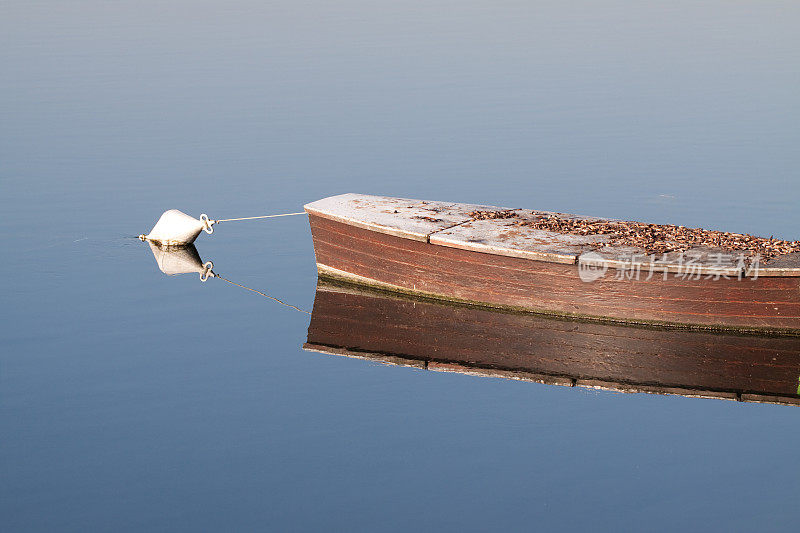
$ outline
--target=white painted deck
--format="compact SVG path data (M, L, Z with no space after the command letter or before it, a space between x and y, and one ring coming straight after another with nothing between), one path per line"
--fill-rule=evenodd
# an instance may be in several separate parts
M415 240L427 241L429 236L438 231L467 222L472 219L467 213L477 210L498 210L503 208L490 206L429 201L348 193L315 201L304 206L305 212L361 228Z

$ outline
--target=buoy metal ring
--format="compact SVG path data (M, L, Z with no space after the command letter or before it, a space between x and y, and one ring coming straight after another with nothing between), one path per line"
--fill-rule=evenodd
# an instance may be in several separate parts
M207 261L203 266L203 271L200 275L200 281L205 282L210 277L214 277L214 274L212 270L214 265L212 261Z
M215 222L214 220L210 220L206 214L201 214L200 219L203 224L203 229L206 233L211 234L213 233L213 225Z

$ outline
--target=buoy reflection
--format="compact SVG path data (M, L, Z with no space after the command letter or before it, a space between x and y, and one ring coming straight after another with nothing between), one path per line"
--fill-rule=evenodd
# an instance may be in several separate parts
M192 244L177 246L167 246L151 241L147 241L160 271L169 276L194 273L199 274L200 280L204 282L210 278L217 278L229 284L234 285L264 297L282 305L310 315L311 313L266 293L238 283L224 277L213 271L214 265L212 261L203 261L196 247Z
M165 274L171 276L182 274L195 273L199 274L201 281L205 281L210 277L216 277L212 270L213 264L211 261L203 262L196 248L193 244L182 246L166 246L151 241L147 241L160 270Z

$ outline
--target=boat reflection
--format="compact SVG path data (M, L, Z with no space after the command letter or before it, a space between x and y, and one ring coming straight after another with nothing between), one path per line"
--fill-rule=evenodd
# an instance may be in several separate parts
M434 370L531 381L549 384L607 389L624 392L639 392L797 405L800 401L798 378L800 374L800 338L735 335L685 330L632 327L500 312L482 308L458 306L375 291L352 285L321 279L318 284L307 340L303 347L307 350Z

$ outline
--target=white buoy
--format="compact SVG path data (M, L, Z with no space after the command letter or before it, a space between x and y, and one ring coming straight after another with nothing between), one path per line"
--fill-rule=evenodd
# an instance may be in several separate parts
M201 214L199 220L173 208L163 213L158 221L149 234L138 236L143 241L149 241L168 246L185 246L193 243L202 231L212 235L214 225L223 222L251 220L300 215L306 215L305 212L286 213L269 215L224 219L215 220L211 219L205 214Z
M140 236L144 241L144 239L165 245L178 246L192 244L199 235L201 231L206 230L209 234L212 230L207 217L200 217L206 220L199 220L176 209L172 209L163 213L158 221L149 234Z

